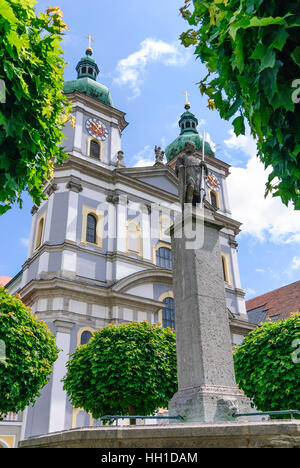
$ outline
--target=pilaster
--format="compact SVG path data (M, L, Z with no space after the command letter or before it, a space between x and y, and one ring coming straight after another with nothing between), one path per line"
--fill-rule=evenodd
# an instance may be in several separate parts
M56 329L56 343L60 351L58 358L54 364L53 369L52 386L50 408L49 433L65 430L65 421L67 397L66 393L63 389L62 379L65 375L66 371L66 364L69 359L70 345L70 333L74 325L72 322L57 320L54 322Z

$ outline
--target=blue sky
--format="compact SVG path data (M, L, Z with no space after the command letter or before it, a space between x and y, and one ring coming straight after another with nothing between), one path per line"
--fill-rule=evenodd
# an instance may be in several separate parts
M228 181L232 212L235 219L243 222L243 232L238 236L240 269L242 284L249 298L298 280L300 276L300 214L283 206L279 200L270 198L264 199L264 185L267 175L262 166L255 157L255 143L249 135L237 138L233 135L231 124L220 119L218 112L207 109L207 98L201 96L197 84L205 75L206 69L193 55L193 51L181 46L178 37L189 25L179 16L179 8L184 4L183 0L152 0L148 3L137 0L115 0L111 2L92 0L85 2L70 0L60 0L59 4L64 13L64 18L70 29L65 38L63 45L68 66L65 73L66 80L76 78L75 65L84 54L88 43L86 36L91 34L95 41L93 45L95 59L100 69L99 80L110 88L115 107L124 111L129 125L123 133L123 149L127 166L153 164L155 145L166 146L177 137L179 131L177 123L185 102L184 91L189 90L191 107L200 122L199 131L206 130L212 142L216 145L217 157L232 165L231 174ZM23 209L14 208L0 218L0 275L14 276L20 269L26 258L31 219L30 210L33 204L25 193ZM37 9L43 12L49 5L49 0L37 2Z

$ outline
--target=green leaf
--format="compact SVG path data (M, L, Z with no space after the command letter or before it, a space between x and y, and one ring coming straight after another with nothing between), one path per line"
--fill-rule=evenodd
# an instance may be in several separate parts
M13 11L13 10L9 4L6 0L0 0L0 17L4 18L6 20L13 25L14 25L17 23L17 19Z
M242 134L243 135L245 135L245 131L244 118L243 116L238 116L237 119L236 117L232 123L232 126L233 124L235 134L238 136Z

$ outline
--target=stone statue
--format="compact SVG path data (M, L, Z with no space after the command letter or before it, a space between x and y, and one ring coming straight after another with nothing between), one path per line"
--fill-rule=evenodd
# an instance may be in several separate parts
M185 203L190 203L194 205L198 203L202 204L205 197L205 191L204 186L205 178L208 174L208 170L207 165L196 156L195 155L196 145L191 141L186 141L184 148L185 154L179 157L176 162L175 172L179 180L179 193L180 201L183 211Z
M164 154L165 154L163 150L159 147L155 146L156 163L163 163L164 158Z
M116 164L118 168L126 167L124 160L124 152L122 151L118 151L117 156L117 162Z

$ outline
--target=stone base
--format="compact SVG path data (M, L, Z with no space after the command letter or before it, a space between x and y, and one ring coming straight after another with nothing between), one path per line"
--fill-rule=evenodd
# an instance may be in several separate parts
M253 408L251 408L250 400L236 387L205 386L201 387L189 388L179 390L173 397L169 404L169 416L181 416L187 422L202 422L209 423L227 421L232 421L235 419L231 416L235 413L246 413L253 412Z
M237 422L209 424L205 423L201 424L197 423L177 424L166 426L94 427L76 429L42 436L22 441L18 444L20 448L93 448L102 449L107 448L111 449L164 448L168 449L189 448L193 449L204 448L300 448L300 421L273 421L271 422Z

